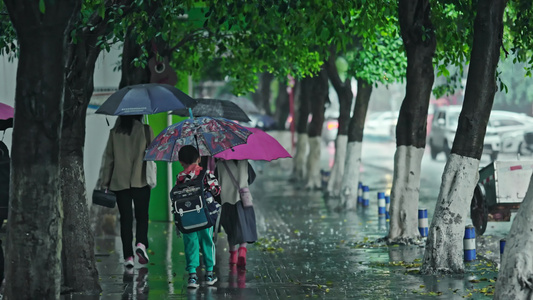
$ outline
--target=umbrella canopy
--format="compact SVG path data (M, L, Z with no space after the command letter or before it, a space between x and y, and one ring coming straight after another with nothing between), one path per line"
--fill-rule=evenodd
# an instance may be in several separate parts
M215 99L196 99L196 103L194 107L192 107L192 113L194 117L206 116L211 117L222 118L244 122L248 122L251 121L245 112L237 105L231 101ZM181 109L179 110L175 110L171 113L182 116L189 116L189 113L188 109Z
M229 100L232 102L238 105L245 113L250 114L259 114L261 113L258 107L250 100L244 97L236 97Z
M9 128L13 127L14 109L14 108L9 105L2 103L0 103L0 130L5 130Z
M211 156L225 150L245 143L252 132L246 128L236 123L226 119L206 117L197 117L199 118L189 119L171 125L163 130L152 142L146 150L145 160L154 161L178 161L178 152L181 147L185 145L192 145L198 148L201 156Z
M277 140L267 133L257 128L249 128L245 127L253 133L248 139L246 144L235 146L234 148L223 151L214 155L214 157L229 160L260 160L271 161L280 158L290 158L292 157Z
M196 101L192 98L178 89L170 85L164 84L158 84L152 83L150 84L143 84L127 86L112 94L100 107L96 112L100 114L115 115L140 115L160 113L194 106Z

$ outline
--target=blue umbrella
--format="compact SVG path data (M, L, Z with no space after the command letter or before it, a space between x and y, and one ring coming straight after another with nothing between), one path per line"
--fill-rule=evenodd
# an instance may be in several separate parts
M100 107L96 112L100 114L115 115L138 115L153 114L192 107L196 104L195 100L172 85L151 83L147 84L132 85L123 88L111 95Z

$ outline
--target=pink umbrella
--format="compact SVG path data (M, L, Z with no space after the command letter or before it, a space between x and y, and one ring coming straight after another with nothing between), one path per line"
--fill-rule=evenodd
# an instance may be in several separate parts
M2 103L0 103L0 130L5 130L9 128L13 127L14 109L14 108L6 104Z
M2 103L0 103L0 120L6 120L14 117L14 108L6 104Z
M254 133L249 136L246 144L237 145L231 149L228 149L214 155L214 157L229 160L260 160L271 161L280 158L290 158L292 157L278 141L267 133L257 128L251 128L247 127L245 128Z

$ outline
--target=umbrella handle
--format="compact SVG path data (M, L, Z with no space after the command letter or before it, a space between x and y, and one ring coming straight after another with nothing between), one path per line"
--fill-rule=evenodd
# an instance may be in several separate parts
M193 115L192 110L191 108L188 108L190 117L190 119L193 119Z

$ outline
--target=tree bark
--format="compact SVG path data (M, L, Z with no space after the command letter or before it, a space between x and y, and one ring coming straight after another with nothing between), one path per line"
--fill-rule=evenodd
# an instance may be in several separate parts
M397 150L395 155L394 174L391 195L390 218L390 228L387 240L391 243L410 243L419 237L417 226L417 212L419 196L421 165L426 140L427 118L430 97L434 80L433 58L436 46L436 41L433 26L430 19L430 5L428 0L419 0L415 1L401 0L399 4L399 14L401 33L408 61L406 76L406 94L401 106L396 129L396 138Z
M268 72L260 73L258 88L256 92L252 94L252 98L257 107L261 109L264 113L268 115L272 115L272 111L270 107L270 97L271 95L270 86L274 78L272 74Z
M278 94L276 102L276 109L274 113L274 119L276 120L279 130L285 130L285 124L290 112L290 108L289 95L287 91L287 83L283 81L279 81L278 88Z
M531 264L533 263L531 250L533 246L533 235L530 234L533 232L533 224L530 220L533 213L533 176L526 194L514 219L509 233L506 238L506 243L500 267L494 295L494 300L507 299L532 299L533 295L533 289L529 279L533 277Z
M324 120L325 103L328 98L328 78L326 70L322 69L317 75L318 76L312 78L312 95L310 99L310 106L312 114L312 119L308 127L309 145L310 149L307 161L307 181L306 188L313 189L321 189L320 159L321 149L321 137Z
M5 295L6 299L59 299L61 284L60 254L62 247L62 223L63 211L60 186L60 155L62 132L65 54L66 40L81 6L81 1L62 0L46 2L45 13L39 12L39 1L4 0L17 34L17 41L20 47L15 98L15 117L12 147L12 165L7 245L6 274L6 284Z
M503 32L503 14L506 4L506 0L490 0L488 1L479 1L476 9L477 13L474 23L474 40L463 108L459 117L459 122L451 153L450 159L444 169L443 180L430 228L421 272L425 274L443 272L464 273L464 266L462 255L464 230L468 211L478 176L479 160L481 156L485 133L496 89L496 69L499 58Z
M300 181L305 179L307 174L306 171L306 163L308 147L308 131L307 133L309 113L310 111L309 102L312 92L312 82L311 78L305 78L301 80L300 89L298 100L299 105L295 117L296 129L297 135L296 154L294 157L293 174L293 178Z
M339 101L339 106L338 129L335 145L335 154L334 161L327 187L328 196L339 197L342 183L342 179L344 175L344 171L346 156L347 138L348 126L350 118L350 111L353 99L353 95L350 78L347 78L343 83L340 77L335 62L337 56L332 53L326 65L326 68L329 79L337 93Z
M76 43L70 42L66 71L65 109L64 109L62 146L61 153L61 183L65 214L63 225L63 242L64 246L62 254L64 286L67 291L86 294L99 294L102 290L99 283L98 269L96 269L94 247L94 235L91 226L85 181L84 162L84 151L87 108L91 98L94 88L93 78L96 61L101 50L97 45L98 39L107 33L107 20L102 20L96 12L89 23L92 28L82 28Z
M136 67L133 63L133 59L140 57L142 53L141 47L137 44L135 35L133 33L133 29L129 28L124 42L121 67L122 74L120 83L118 88L122 88L126 86L138 84L149 83L150 81L150 72L149 68Z
M353 114L350 120L348 131L348 144L346 154L345 169L345 173L342 180L341 191L341 206L345 207L348 209L355 209L357 202L357 190L359 179L359 172L361 161L361 157L363 134L364 126L370 98L372 91L372 85L362 79L357 78L358 87Z

